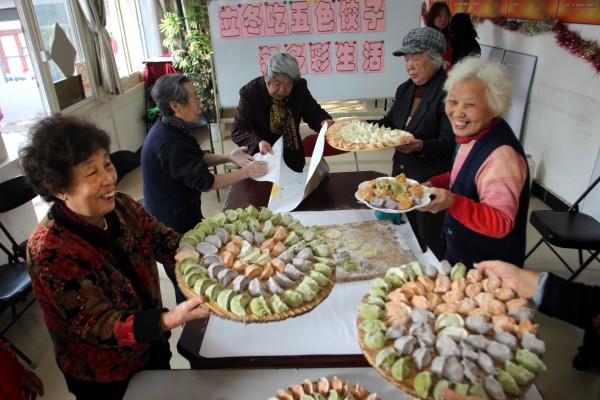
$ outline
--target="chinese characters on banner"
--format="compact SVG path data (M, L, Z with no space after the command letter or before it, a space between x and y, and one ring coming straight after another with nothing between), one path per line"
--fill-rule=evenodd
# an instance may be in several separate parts
M221 38L234 39L309 34L385 32L386 8L386 0L296 0L294 1L272 1L220 6L218 10L218 25ZM301 74L347 73L360 72L383 72L384 58L384 40L363 40L353 37L349 40L335 41L283 43L283 49L297 58ZM271 54L281 48L281 44L263 44L257 49L259 70L264 73L265 64Z
M535 20L556 19L564 23L600 24L600 1L596 0L503 0L445 0L449 6L452 14L463 12L482 18L499 18ZM429 0L430 7L433 3L441 0Z

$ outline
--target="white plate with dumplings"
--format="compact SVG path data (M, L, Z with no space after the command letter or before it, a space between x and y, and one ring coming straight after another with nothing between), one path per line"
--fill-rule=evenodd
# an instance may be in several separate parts
M414 262L389 269L384 278L376 278L360 305L357 323L360 346L369 363L384 377L393 384L418 399L434 399L443 387L449 387L460 393L487 398L517 399L522 397L540 373L547 370L542 360L545 350L544 342L537 338L538 325L533 323L534 310L527 307L527 300L520 298L510 289L500 287L501 281L495 276L484 276L477 270L467 271L462 263L452 266L444 260L438 268Z
M404 173L396 177L382 177L360 183L358 189L355 193L355 198L361 203L372 209L381 211L387 213L404 213L412 211L422 207L431 202L428 188L419 184L417 181L410 179L404 177ZM399 190L405 190L418 191L411 194L407 192L399 197L398 194L391 193L385 196L372 196L378 189L375 185L387 186L387 190L391 191L395 188L390 189L390 185L398 186L398 179L400 179L404 188ZM386 188L379 188L385 192Z

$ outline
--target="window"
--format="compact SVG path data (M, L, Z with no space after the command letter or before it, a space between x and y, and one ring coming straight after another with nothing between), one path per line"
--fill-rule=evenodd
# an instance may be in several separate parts
M111 42L117 65L121 78L126 78L143 69L143 61L149 58L162 55L163 51L161 44L161 39L158 27L160 17L154 1L142 0L106 0L107 21L106 28L111 37Z

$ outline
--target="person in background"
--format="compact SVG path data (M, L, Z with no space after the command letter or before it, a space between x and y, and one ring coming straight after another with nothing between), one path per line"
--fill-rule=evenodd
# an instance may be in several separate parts
M452 57L452 64L454 65L464 57L469 56L481 55L481 48L477 41L478 35L472 23L471 18L467 13L457 13L452 18L449 25Z
M478 57L467 57L453 67L449 73L444 88L447 94L445 109L455 135L458 146L451 171L433 177L424 185L431 186L430 193L436 197L430 203L419 210L434 212L446 211L445 233L446 259L452 264L461 262L471 269L476 262L488 259L499 259L523 266L525 255L527 217L529 201L529 173L524 151L509 125L501 116L509 107L512 97L512 84L504 66Z
M446 63L445 70L448 71L452 64L452 51L449 28L449 23L451 19L451 12L447 3L443 1L438 1L431 5L426 17L426 26L436 29L443 34L446 42L446 49L443 55L443 59Z
M305 164L305 156L299 129L302 120L307 123L310 128L318 132L324 123L333 124L332 118L317 102L312 96L307 86L306 80L301 77L298 62L292 55L281 52L272 55L267 62L264 75L254 79L240 89L240 99L232 126L232 141L238 145L246 147L249 154L254 154L258 152L262 154L273 153L272 147L279 138L283 136L283 159L288 167L297 172L302 172Z
M160 222L130 196L115 191L117 175L109 157L110 135L89 122L72 116L55 115L40 120L30 128L27 144L19 150L21 166L27 181L40 196L52 205L27 241L27 262L35 297L44 315L44 320L52 340L57 363L65 378L69 390L79 400L122 399L132 374L143 369L169 369L171 354L168 340L170 330L191 320L208 317L209 312L200 306L205 299L199 295L180 304L172 311L163 308L160 289L157 261L167 265L173 262L181 235Z
M403 173L409 178L422 182L449 169L453 150L455 145L451 125L444 111L444 98L443 85L447 76L444 70L442 56L446 49L444 36L438 31L432 28L417 28L410 31L403 39L401 48L393 53L396 56L404 56L404 63L409 79L397 88L393 105L384 118L370 121L386 127L408 131L414 136L414 140L406 145L396 146L393 158L392 177ZM440 260L444 255L442 239L444 216L412 212L405 214L423 249L428 247Z
M19 362L14 351L10 349L10 345L0 339L0 400L36 400L38 395L44 396L44 385L40 378L32 371L25 369Z
M520 268L515 265L505 262L496 260L477 263L475 268L487 274L492 274L499 277L504 287L513 289L519 297L529 300L537 307L539 311L551 317L556 318L578 327L585 331L583 344L580 348L572 363L573 367L579 370L600 366L600 287L580 283L570 282L552 273L546 272L535 272ZM448 389L446 393L442 393L444 399L453 400L475 400L475 397L459 395Z
M246 148L237 148L227 155L205 153L191 133L188 124L196 123L202 110L202 105L198 97L196 88L186 76L181 74L168 74L159 78L153 87L151 94L163 116L152 126L142 147L141 162L143 182L144 203L148 210L163 223L179 233L185 233L195 227L203 218L201 207L201 193L225 187L243 179L263 176L269 168L265 161L254 161L252 157L245 152ZM213 175L208 168L231 161L239 168L227 173ZM174 285L177 303L186 299L178 287L173 268L166 267L165 271Z

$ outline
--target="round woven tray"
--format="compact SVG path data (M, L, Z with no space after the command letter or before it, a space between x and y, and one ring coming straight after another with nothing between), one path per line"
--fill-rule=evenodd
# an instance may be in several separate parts
M413 387L414 379L417 374L423 370L432 372L429 366L421 370L419 370L410 356L410 374L405 380L399 381L394 378L389 370L376 366L375 360L377 353L382 349L369 349L364 343L364 331L358 328L363 319L362 317L358 316L357 321L359 344L365 357L371 366L376 369L378 373L391 383L406 393L418 399L423 399L415 391ZM529 388L533 384L533 380L530 384L519 386L521 390L521 394L517 396L504 392L507 400L516 400L523 397ZM429 395L425 399L430 400L434 400L433 393L434 382L429 391ZM393 347L394 340L387 340L385 347ZM495 362L496 369L502 369L503 365ZM364 302L369 296L364 296L361 302ZM432 359L437 355L434 348ZM464 383L470 383L465 377ZM410 323L407 327L409 329Z
M327 285L321 288L316 297L311 302L306 302L299 306L284 312L260 317L255 315L250 312L249 307L246 308L246 314L243 318L229 311L225 311L218 305L216 301L203 303L203 306L211 311L213 315L226 319L242 322L251 323L261 323L278 321L304 314L314 308L324 300L330 293L333 287L335 280L335 268L333 268ZM197 295L194 291L187 286L182 276L177 273L177 281L180 288L184 295L188 298L193 297ZM266 296L267 301L270 296Z
M334 124L328 128L325 134L325 138L329 145L334 148L343 151L352 151L354 152L371 151L379 150L387 148L394 148L396 145L391 144L387 145L383 143L379 143L379 146L377 147L370 146L364 143L347 143L341 138L339 134L339 130L349 123L349 121L339 121Z

